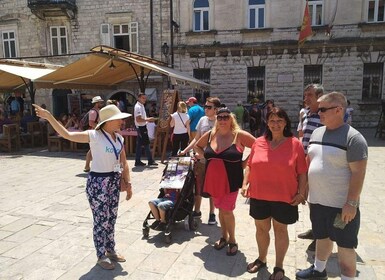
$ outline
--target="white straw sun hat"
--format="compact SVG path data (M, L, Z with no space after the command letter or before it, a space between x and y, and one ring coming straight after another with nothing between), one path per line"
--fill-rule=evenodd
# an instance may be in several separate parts
M99 129L102 124L108 121L120 119L123 119L131 116L131 114L127 113L122 113L116 105L111 104L104 107L99 111L100 120L95 129Z
M104 101L100 96L96 96L92 98L92 104L100 102L104 102Z

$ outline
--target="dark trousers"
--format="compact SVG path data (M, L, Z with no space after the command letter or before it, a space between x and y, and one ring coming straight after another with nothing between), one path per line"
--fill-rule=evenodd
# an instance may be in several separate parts
M139 126L141 127L137 127L137 132L138 134L136 142L136 151L135 162L138 163L140 162L142 151L142 146L144 146L145 152L146 155L149 163L153 162L152 153L151 155L150 147L150 143L148 135L147 127L145 126Z
M177 156L178 151L179 149L182 150L186 148L188 144L189 138L188 133L183 133L185 134L173 134L172 145L172 156Z

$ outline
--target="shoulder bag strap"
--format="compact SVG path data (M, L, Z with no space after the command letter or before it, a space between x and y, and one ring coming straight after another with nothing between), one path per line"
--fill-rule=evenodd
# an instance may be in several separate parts
M182 124L183 124L186 129L187 127L183 121L183 120L180 115L178 111L177 113L182 122Z

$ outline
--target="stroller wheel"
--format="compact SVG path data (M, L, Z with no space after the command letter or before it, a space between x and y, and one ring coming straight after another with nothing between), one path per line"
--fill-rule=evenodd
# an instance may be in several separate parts
M198 223L196 219L193 219L195 218L191 215L189 215L188 218L189 230L193 231L197 229L198 225Z
M171 233L165 233L164 237L165 239L165 243L170 244L171 242L172 236L171 238Z
M190 225L189 216L186 216L185 220L184 218L184 226L185 230L189 231L190 229Z
M142 229L142 233L144 238L148 238L149 236L149 228L147 227Z

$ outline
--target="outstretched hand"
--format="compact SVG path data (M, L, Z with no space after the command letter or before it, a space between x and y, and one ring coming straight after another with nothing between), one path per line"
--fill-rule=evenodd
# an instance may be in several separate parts
M35 104L33 104L31 105L35 108L36 116L37 116L44 119L48 119L50 115L50 112Z

